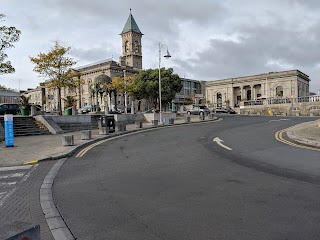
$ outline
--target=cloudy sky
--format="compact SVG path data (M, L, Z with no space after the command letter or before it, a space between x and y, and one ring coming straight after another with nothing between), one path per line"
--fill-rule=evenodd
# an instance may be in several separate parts
M118 61L121 51L121 41L120 34L129 15L129 9L132 8L132 13L140 29L144 35L142 40L143 62L143 69L158 68L158 47L159 41L167 45L172 56L170 60L162 60L162 67L172 67L182 77L200 80L212 80L286 70L297 69L310 76L310 91L317 92L320 88L320 1L316 0L201 0L197 1L191 0L119 0L115 1L103 0L30 0L26 1L16 0L0 0L1 12L6 15L5 22L0 23L9 26L16 26L22 33L20 41L15 44L15 48L6 51L16 70L16 74L0 75L0 84L17 89L23 89L36 87L43 79L33 72L33 65L30 61L28 56L35 56L40 52L48 52L56 40L63 45L72 47L70 54L77 62L76 67L109 58Z

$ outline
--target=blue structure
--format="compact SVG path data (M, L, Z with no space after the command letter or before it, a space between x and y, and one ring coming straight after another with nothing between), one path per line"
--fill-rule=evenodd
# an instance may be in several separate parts
M6 147L14 147L14 138L13 121L13 115L11 114L7 114L5 115L4 116L4 121L5 137L5 141Z

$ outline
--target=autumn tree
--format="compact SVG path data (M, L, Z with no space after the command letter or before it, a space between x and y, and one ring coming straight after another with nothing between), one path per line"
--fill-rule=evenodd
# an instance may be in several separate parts
M122 77L118 76L112 79L112 81L109 88L110 88L117 91L118 92L124 94L132 95L135 89L134 81L135 77L134 75L130 75L132 76L128 76ZM115 102L117 102L116 100Z
M46 86L51 89L58 89L58 110L60 115L62 114L61 103L61 89L65 87L73 87L77 85L76 79L74 72L71 67L77 63L71 58L67 56L67 55L71 47L65 47L60 45L57 41L52 48L48 53L39 53L37 57L29 57L31 61L35 64L34 71L39 73L41 76L49 78L47 82L46 81Z
M139 99L146 99L150 105L154 106L155 110L157 107L157 100L159 96L159 69L149 69L145 70L139 72L135 79L133 87L134 91L134 95ZM163 103L171 102L175 97L176 93L180 91L183 86L180 77L176 74L174 74L172 68L164 69L166 68L161 68L161 95L162 95L161 99Z
M15 27L0 26L0 74L3 74L14 73L15 71L14 67L12 66L10 61L5 61L5 60L8 56L4 52L6 49L14 47L13 43L18 41L20 37L21 31L16 29ZM1 20L5 17L2 13L1 15L0 13L0 22L5 20Z

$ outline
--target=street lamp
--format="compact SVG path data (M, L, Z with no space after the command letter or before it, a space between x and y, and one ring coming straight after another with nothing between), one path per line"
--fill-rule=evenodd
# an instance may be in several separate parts
M124 108L124 113L127 114L127 92L126 90L124 94L125 94L124 98L125 96L125 101L124 105L125 109ZM126 70L123 70L124 78L126 86L127 85L126 74ZM127 88L127 86L124 87Z
M160 69L161 61L161 48L164 46L166 46L167 49L166 54L164 57L167 59L169 59L171 56L169 52L168 51L168 46L166 44L162 44L162 46L160 42L159 43L159 104L160 120L160 125L162 122L162 111L161 94L161 67Z

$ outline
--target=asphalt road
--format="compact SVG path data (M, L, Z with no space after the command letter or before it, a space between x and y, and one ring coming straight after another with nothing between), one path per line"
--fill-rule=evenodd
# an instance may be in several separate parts
M53 190L55 202L66 223L76 238L81 239L237 239L320 239L320 217L319 152L288 146L276 140L274 136L276 131L310 119L304 118L286 118L287 120L270 122L271 118L277 120L281 118L261 117L225 116L224 121L158 129L112 140L95 147L80 158L73 157L67 160L60 170L55 180ZM217 137L223 140L222 144L233 150L225 149L212 140Z

